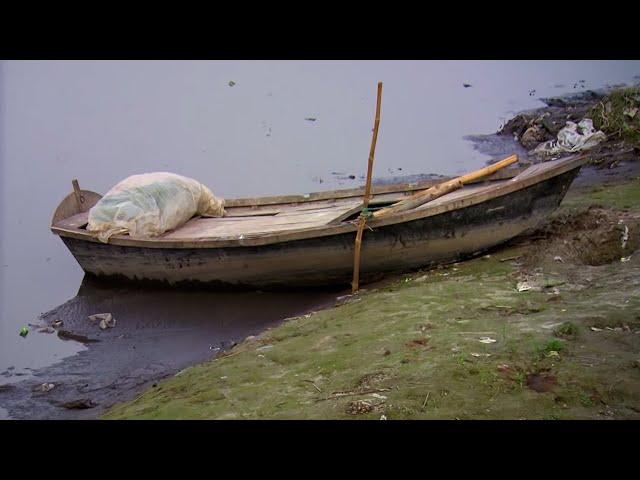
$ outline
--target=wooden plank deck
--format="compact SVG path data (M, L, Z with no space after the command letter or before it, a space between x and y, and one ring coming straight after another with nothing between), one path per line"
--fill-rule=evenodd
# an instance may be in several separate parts
M325 226L352 211L361 204L360 200L356 200L333 205L321 205L314 208L314 204L308 204L303 207L283 209L276 215L268 216L247 216L237 217L231 216L215 218L193 218L177 230L164 234L160 238L168 240L179 240L213 238L221 238L262 235L290 230Z
M88 219L89 211L85 212L82 212L62 220L56 222L56 226L63 228L82 228L88 224Z
M267 235L281 232L341 224L348 217L359 212L362 205L362 199L346 198L337 198L305 203L271 204L267 205L232 207L227 209L227 217L194 217L183 225L154 239L182 241L191 240L235 238ZM443 196L418 208L423 209L431 208L481 192L488 191L507 180L485 184L476 184L467 186ZM88 224L88 212L83 212L58 222L56 226L69 229L82 229ZM412 192L385 192L374 196L369 205L384 204L400 200Z
M194 217L176 230L168 232L154 239L161 240L180 241L214 239L228 239L272 235L280 232L295 231L339 224L353 214L357 214L362 205L362 199L353 197L341 198L322 198L312 201L297 202L295 196L282 196L283 203L268 202L249 205L231 200L225 217ZM471 184L416 208L421 211L435 209L443 205L487 192L507 182L512 182L538 174L550 167L550 164L540 164L531 167L525 171L520 171L517 176L496 181ZM382 189L370 200L372 206L399 201L412 193L410 189L403 191L386 191ZM58 227L69 229L82 229L88 224L88 212L83 212L57 222Z

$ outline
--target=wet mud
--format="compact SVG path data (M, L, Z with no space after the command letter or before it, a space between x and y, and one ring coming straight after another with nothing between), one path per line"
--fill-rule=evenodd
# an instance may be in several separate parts
M334 301L337 294L328 291L304 292L227 292L174 290L163 288L122 288L86 277L77 296L43 315L34 324L44 331L33 328L29 335L56 335L60 340L82 343L86 349L51 366L31 371L31 375L17 375L12 368L0 373L0 405L10 419L89 419L97 417L114 403L132 399L142 390L153 385L160 380L174 375L187 366L213 358L245 339L277 324L287 317L318 309ZM109 312L117 320L112 328L101 329L99 324L88 319L90 315Z

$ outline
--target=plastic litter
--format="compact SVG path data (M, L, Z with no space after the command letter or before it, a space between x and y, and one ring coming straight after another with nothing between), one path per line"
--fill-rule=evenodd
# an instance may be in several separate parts
M42 385L41 383L40 390L45 393L51 391L55 386L55 384L51 383L43 383Z
M624 225L624 229L623 233L621 237L621 248L624 249L625 249L629 238L629 230L628 226Z
M553 155L561 153L572 153L590 149L606 139L606 135L601 131L596 131L590 118L585 118L577 124L575 122L567 121L565 126L557 133L557 140L552 140L538 145L532 152L533 154L548 155Z
M104 330L108 328L112 328L115 327L116 321L111 313L99 313L101 314L96 314L88 316L88 320L92 322L99 322L100 329Z
M105 330L108 328L113 328L115 325L115 319L112 318L108 323L108 321L103 319L103 320L100 321L99 326L100 329Z
M24 337L23 338L27 336L29 332L29 328L27 327L22 327L19 332L20 336Z
M128 234L132 238L139 239L157 236L169 230L179 227L195 215L219 217L224 215L224 199L217 198L207 187L193 179L168 172L156 172L131 176L120 182L108 191L89 212L87 230L95 234L102 242L107 243L110 237L117 234Z
M526 282L519 282L517 285L517 291L520 292L527 291L532 289L532 286L530 285Z
M489 344L497 342L498 341L489 337L482 337L478 340L482 343Z
M628 257L622 257L621 256L620 261L624 263L626 262L629 262L631 260L631 256L626 256Z

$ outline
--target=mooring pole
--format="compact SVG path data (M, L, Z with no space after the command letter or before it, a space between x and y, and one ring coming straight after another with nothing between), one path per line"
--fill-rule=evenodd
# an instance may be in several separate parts
M368 162L368 167L362 211L358 219L358 228L355 241L354 260L352 287L352 293L356 293L359 288L359 276L361 249L362 237L368 215L367 208L370 200L372 176L375 150L377 140L380 117L382 90L383 83L379 81L378 85L376 110L371 144Z

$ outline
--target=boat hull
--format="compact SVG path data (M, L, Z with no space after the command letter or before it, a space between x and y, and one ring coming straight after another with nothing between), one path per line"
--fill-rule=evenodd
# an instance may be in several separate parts
M266 245L220 248L149 248L98 243L67 237L61 237L84 271L95 276L151 282L161 282L173 285L200 283L218 286L265 288L283 287L336 286L348 285L351 280L353 265L354 233L349 232L325 237L297 240ZM361 281L366 282L388 273L426 267L458 260L484 251L535 227L557 208L581 167L566 172L517 191L466 207L406 222L364 230L361 259Z

